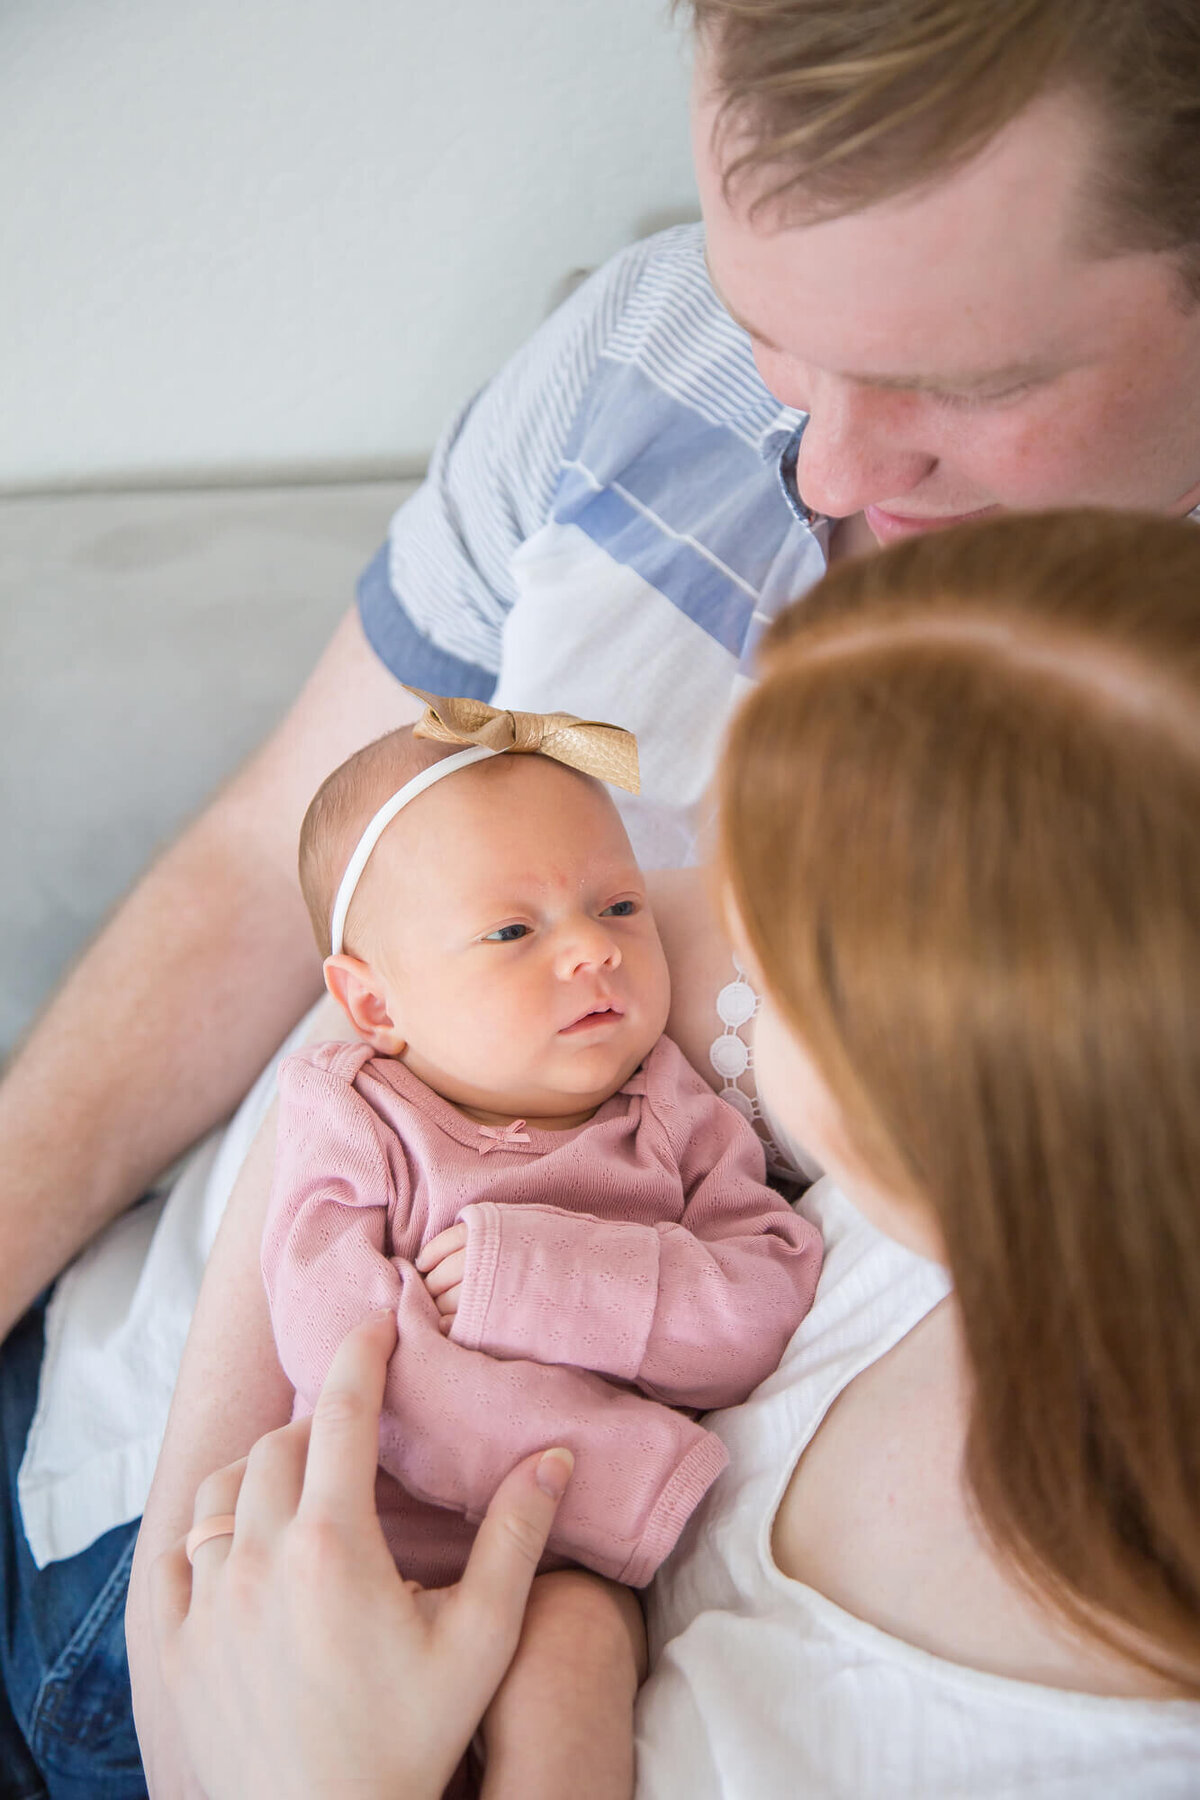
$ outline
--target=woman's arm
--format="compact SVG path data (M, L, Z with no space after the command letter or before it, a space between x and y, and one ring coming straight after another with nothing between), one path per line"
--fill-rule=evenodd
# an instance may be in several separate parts
M290 1419L293 1392L276 1358L259 1263L259 1250L274 1155L276 1109L272 1108L253 1144L232 1193L208 1265L183 1359L160 1458L141 1526L130 1579L126 1628L135 1718L153 1800L190 1800L201 1791L187 1775L150 1633L149 1571L156 1558L174 1544L190 1525L196 1489L208 1474L246 1454L259 1437Z

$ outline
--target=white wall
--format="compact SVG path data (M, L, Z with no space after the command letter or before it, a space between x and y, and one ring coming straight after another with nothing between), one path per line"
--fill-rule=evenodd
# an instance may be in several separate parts
M573 266L593 264L661 220L695 209L686 142L686 49L661 0L52 0L3 0L0 36L0 487L404 467L425 457L443 420L537 324L557 283Z

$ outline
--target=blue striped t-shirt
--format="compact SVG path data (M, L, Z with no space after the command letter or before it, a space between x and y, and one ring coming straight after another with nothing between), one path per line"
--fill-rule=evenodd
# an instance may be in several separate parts
M359 606L367 639L397 677L430 691L475 695L515 709L561 710L618 723L638 734L643 784L640 800L620 799L637 853L648 866L687 862L693 851L698 813L731 708L751 677L755 647L769 619L824 573L827 530L799 504L789 474L803 416L772 398L754 367L748 340L719 304L708 281L701 228L689 225L632 246L585 283L456 419L434 453L427 481L393 518L388 541L360 579Z

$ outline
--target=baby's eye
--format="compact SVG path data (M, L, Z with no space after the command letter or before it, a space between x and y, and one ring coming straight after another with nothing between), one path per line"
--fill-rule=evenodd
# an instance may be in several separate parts
M605 917L624 917L631 916L636 910L636 901L626 899L615 903L604 910L600 916Z
M504 943L517 941L528 933L530 928L523 924L516 923L507 925L485 935L483 941L500 942Z

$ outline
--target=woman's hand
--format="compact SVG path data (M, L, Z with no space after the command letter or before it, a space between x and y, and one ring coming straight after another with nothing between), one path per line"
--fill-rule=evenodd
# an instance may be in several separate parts
M456 1588L428 1592L398 1575L380 1528L374 1500L379 1412L396 1323L384 1314L350 1333L335 1356L314 1416L270 1433L243 1460L206 1479L196 1497L195 1522L234 1512L235 1532L199 1544L190 1568L182 1544L159 1558L152 1571L153 1633L188 1756L210 1800L259 1800L265 1795L312 1800L438 1800L514 1655L530 1586L572 1465L569 1451L551 1450L526 1460L502 1483L482 1524L465 1573Z

